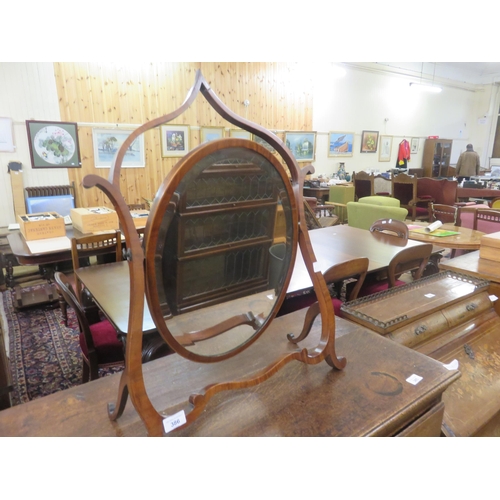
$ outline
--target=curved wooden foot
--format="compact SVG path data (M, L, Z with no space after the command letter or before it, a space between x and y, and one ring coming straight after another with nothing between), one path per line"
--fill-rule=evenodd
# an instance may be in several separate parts
M125 408L129 393L128 390L126 368L121 377L116 405L113 403L108 403L108 415L110 420L114 421L121 416Z
M291 333L287 334L287 339L291 342L295 344L305 339L309 333L316 318L320 312L319 305L318 301L309 306L304 322L304 326L300 334L296 337Z

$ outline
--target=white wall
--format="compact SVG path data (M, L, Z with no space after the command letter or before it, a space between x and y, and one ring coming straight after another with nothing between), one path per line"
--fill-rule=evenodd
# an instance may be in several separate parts
M411 156L410 167L421 167L425 138L431 135L454 140L451 163L455 163L467 143L472 142L482 159L482 166L487 164L487 149L491 118L487 119L485 124L478 125L478 117L488 114L491 89L475 92L456 88L444 87L442 93L430 93L416 92L409 86L410 78L397 75L375 73L354 68L346 68L346 76L336 78L329 68L330 63L326 63L318 71L315 78L313 128L318 134L315 167L316 173L332 174L337 171L340 162L345 162L346 172L374 169L382 172L395 168L398 148L402 139L419 138L419 153ZM379 162L378 153L360 153L361 135L363 130L379 131L380 135L393 135L393 143L390 162ZM328 131L346 131L355 133L352 157L328 157Z
M31 164L25 120L37 120L60 121L60 115L53 67L53 63L0 63L0 116L13 119L14 140L17 149L15 153L0 152L0 227L4 227L11 223L15 222L10 176L7 172L7 166L10 161L20 161L23 165L23 181L25 187L51 185L64 185L69 183L67 169L32 169Z

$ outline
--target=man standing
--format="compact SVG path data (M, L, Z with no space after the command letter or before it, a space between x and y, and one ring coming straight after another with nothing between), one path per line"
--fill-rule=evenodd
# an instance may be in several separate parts
M463 179L469 180L471 176L478 176L480 171L480 158L478 153L473 150L473 144L467 144L465 152L461 153L456 166L456 174L458 182L461 183Z

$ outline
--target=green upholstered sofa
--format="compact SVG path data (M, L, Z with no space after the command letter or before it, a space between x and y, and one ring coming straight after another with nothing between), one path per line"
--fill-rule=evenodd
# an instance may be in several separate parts
M372 223L379 219L388 218L404 221L408 214L408 209L397 206L378 205L357 201L359 202L347 202L347 209L348 225L354 227L370 230Z

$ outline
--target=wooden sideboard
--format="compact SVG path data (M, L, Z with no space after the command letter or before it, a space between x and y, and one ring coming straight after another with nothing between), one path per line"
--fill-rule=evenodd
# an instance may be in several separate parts
M412 283L350 302L342 307L345 317L370 328L397 343L414 349L446 364L456 360L463 377L443 394L445 409L442 433L448 436L483 436L500 435L500 362L498 356L500 349L500 319L489 297L489 282L478 278L449 271L445 271Z
M224 391L213 397L198 419L189 427L174 430L169 436L438 436L443 414L442 393L460 377L458 370L448 370L440 363L424 355L390 341L364 327L339 318L336 322L336 351L347 358L347 366L341 371L334 370L324 362L314 365L307 365L298 361L290 362L266 381L254 387L232 391ZM0 436L145 436L146 430L133 406L128 402L122 417L112 422L107 415L107 403L115 401L120 380L117 374L50 395L0 412ZM183 405L189 395L214 382L232 378L237 375L256 373L282 352L298 348L286 340L286 333L297 331L304 321L305 309L275 319L257 342L239 355L219 363L194 363L175 354L144 364L144 373L147 389L156 408L162 408ZM307 338L299 344L301 348L311 348L316 345L320 336L320 321L319 317ZM422 378L415 384L415 376Z

